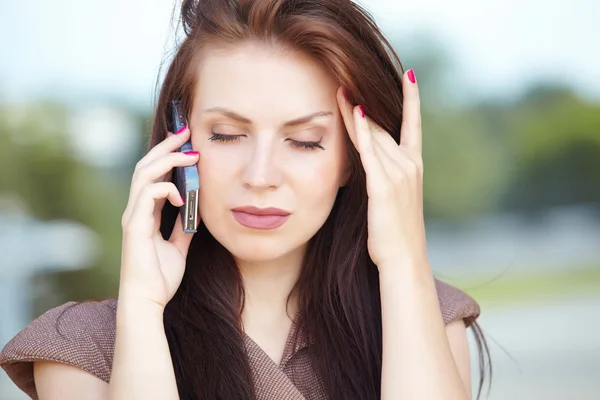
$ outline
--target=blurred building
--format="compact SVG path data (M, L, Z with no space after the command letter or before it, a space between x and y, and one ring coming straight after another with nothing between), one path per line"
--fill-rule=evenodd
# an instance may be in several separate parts
M71 221L38 221L28 215L17 200L0 196L0 344L1 348L19 331L33 319L32 310L33 295L30 283L32 277L37 274L87 268L99 253L99 243L95 233L86 227ZM6 374L1 374L0 389L2 399L25 398L18 394L13 383L8 380Z

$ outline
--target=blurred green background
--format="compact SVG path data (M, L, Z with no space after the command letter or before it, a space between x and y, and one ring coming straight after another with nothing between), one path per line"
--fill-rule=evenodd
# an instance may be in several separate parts
M420 81L432 85L423 98L424 155L426 169L425 186L426 218L464 229L464 224L479 216L504 212L516 213L533 223L547 210L586 205L596 209L600 201L600 104L584 100L567 87L555 86L550 82L533 86L523 95L510 101L482 100L473 106L458 110L430 109L427 100L436 97L435 72L417 59L408 65L416 65ZM3 199L26 210L29 215L39 220L67 219L81 223L98 233L102 250L98 259L86 269L37 277L46 281L51 280L61 298L56 301L115 295L117 285L120 257L120 218L126 204L133 167L144 151L151 119L150 111L140 112L117 103L103 104L110 113L92 112L85 115L93 124L95 118L122 116L132 119L135 130L124 132L134 136L135 150L126 159L99 165L89 164L86 153L74 144L73 135L88 135L86 131L70 132L79 113L85 114L88 110L75 110L56 101L41 99L35 102L16 105L8 103L0 104L0 185ZM554 268L558 282L567 279L589 289L600 282L600 269L594 261L592 270L581 275L577 270ZM552 276L534 275L527 284L536 286L535 290L518 290L520 297L534 296L547 287L550 294L574 289L565 285L556 285ZM478 298L497 298L499 288L512 298L511 287L503 277L485 285ZM469 274L469 281L477 281L479 274L486 275L485 265ZM35 311L40 312L47 304L43 300ZM124 129L116 121L113 129Z
M593 335L600 327L600 92L590 96L567 81L535 76L519 89L500 96L492 90L481 92L467 82L451 78L461 65L452 48L432 35L399 35L393 32L389 34L405 66L416 70L421 90L424 134L425 200L429 252L436 276L465 290L481 303L483 311L480 321L491 347L495 370L490 399L591 399L600 397L600 342ZM66 301L116 296L118 286L121 236L120 218L125 207L133 167L146 149L152 110L115 94L79 93L75 100L65 95L70 89L60 88L22 101L5 96L0 104L0 208L3 250L39 252L40 257L21 269L17 256L2 262L0 279L8 289L18 280L32 307L21 310L26 316L10 326L17 326ZM57 241L58 255L48 250L43 238L58 237L52 229L59 220L82 232ZM39 228L51 226L46 236L32 234ZM8 327L8 304L0 316ZM82 245L84 249L73 262L71 255ZM148 80L148 99L155 82Z

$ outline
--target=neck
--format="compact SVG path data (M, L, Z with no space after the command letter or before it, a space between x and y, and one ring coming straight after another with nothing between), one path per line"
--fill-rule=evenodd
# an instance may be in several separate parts
M304 251L303 247L278 259L260 262L237 260L244 283L245 300L242 315L245 325L250 321L270 321L283 318L294 318L297 311L297 298L289 296L300 275Z

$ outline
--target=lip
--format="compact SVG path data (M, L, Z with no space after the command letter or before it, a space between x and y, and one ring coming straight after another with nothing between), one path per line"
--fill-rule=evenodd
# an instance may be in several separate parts
M243 206L241 207L237 207L232 209L232 211L236 211L243 212L249 214L260 215L283 216L287 216L291 213L282 209L272 207L264 208L260 208L252 206Z
M277 208L270 207L268 208L259 208L252 206L235 207L232 210L233 215L237 222L246 227L254 229L261 229L265 230L278 228L286 222L290 216L290 212Z

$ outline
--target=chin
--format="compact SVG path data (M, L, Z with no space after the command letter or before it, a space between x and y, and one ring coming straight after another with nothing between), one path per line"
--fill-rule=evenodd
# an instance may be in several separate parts
M205 220L205 225L214 238L238 260L249 262L267 262L287 257L296 252L304 250L306 243L310 238L310 234L306 241L297 229L286 229L285 225L278 229L273 231L254 231L240 232L240 229L234 226L229 226L219 221L210 221Z
M286 255L274 249L268 249L261 251L255 248L237 248L235 249L228 249L235 259L245 262L252 263L266 263L280 258Z
M283 258L305 246L301 243L296 245L291 243L282 236L272 237L244 235L226 235L227 239L221 241L220 238L216 237L219 241L236 259L248 262L267 262Z

